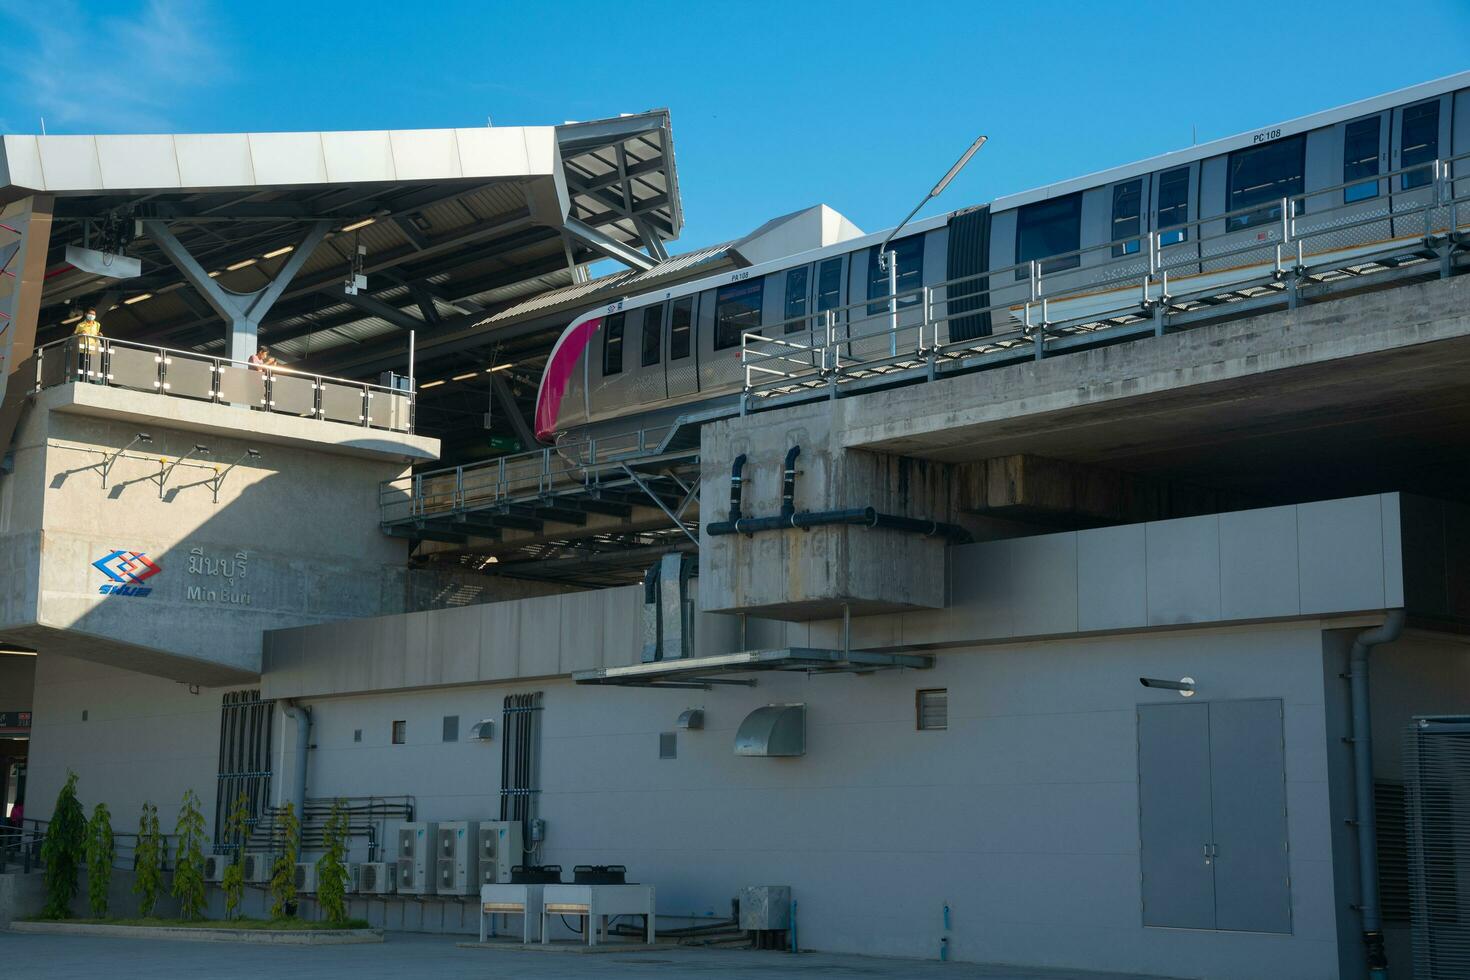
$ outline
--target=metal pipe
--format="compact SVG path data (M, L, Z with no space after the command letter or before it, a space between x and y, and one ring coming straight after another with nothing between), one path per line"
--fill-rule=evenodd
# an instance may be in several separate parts
M1362 921L1362 936L1369 975L1372 980L1383 980L1387 975L1379 896L1376 820L1374 804L1369 674L1370 653L1373 647L1396 639L1401 635L1405 619L1405 610L1390 610L1383 624L1358 633L1350 652L1350 680L1355 803L1359 858L1359 909Z
M730 498L729 521L738 521L741 517L741 506L743 494L743 482L742 471L747 459L746 454L742 453L735 457L732 467L730 487Z
M795 515L794 500L794 491L796 475L795 462L801 451L799 445L793 445L787 452L783 466L782 502L780 511L781 517L790 518Z
M878 513L873 507L864 507L838 510L795 513L790 515L758 518L742 518L737 521L714 522L707 526L707 532L713 536L740 534L750 535L764 531L838 525L875 527L941 537L957 543L964 543L971 540L969 532L955 524Z
M298 816L304 813L306 800L307 784L307 770L312 720L310 709L288 698L284 703L284 710L286 715L295 719L297 723L296 763L294 799Z

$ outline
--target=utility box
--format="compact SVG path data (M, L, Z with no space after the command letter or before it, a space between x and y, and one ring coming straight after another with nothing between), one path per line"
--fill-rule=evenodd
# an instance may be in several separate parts
M396 862L368 862L358 866L357 882L359 891L364 894L380 895L396 893Z
M411 894L434 894L436 881L433 868L438 825L432 822L404 822L398 830L396 855L397 871L397 892Z
M752 886L743 888L739 891L739 925L742 930L753 931L788 930L790 926L791 906L791 886Z
M267 883L271 879L274 860L272 855L267 853L252 853L244 855L242 867L244 882L254 884L260 884Z
M457 895L473 894L478 892L478 849L477 840L479 826L478 822L454 821L439 823L437 833L436 886L438 894Z
M511 882L511 868L524 864L523 835L522 824L518 821L485 821L478 824L478 844L477 853L479 884L499 884Z
M230 856L224 855L210 855L205 858L203 874L204 880L208 883L218 883L223 881L224 873L232 860Z

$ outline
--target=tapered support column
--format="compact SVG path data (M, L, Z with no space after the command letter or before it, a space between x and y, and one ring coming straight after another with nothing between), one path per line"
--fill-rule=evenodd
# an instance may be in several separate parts
M51 231L53 198L49 195L36 195L0 208L0 455L7 451L27 395L35 377L26 373L33 351Z
M143 221L144 231L226 323L230 359L246 361L257 350L259 324L329 231L331 222L315 221L271 282L260 289L249 293L237 293L226 289L208 274L160 219Z

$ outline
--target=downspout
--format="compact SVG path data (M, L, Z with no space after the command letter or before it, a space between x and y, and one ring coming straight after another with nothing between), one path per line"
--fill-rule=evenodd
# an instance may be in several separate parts
M796 460L801 451L799 445L792 445L785 456L783 471L782 500L780 511L780 516L785 519L790 519L795 515L794 494L796 475Z
M734 458L732 469L729 498L729 519L731 523L738 522L742 516L741 509L743 490L743 483L742 470L747 458L745 453L741 453Z
M295 805L297 819L304 823L304 811L306 800L308 755L310 744L312 718L310 709L291 698L284 702L284 711L287 716L295 719L297 724L295 784L293 799Z
M1405 610L1390 610L1382 625L1361 632L1355 639L1350 654L1350 679L1355 802L1359 858L1359 903L1365 956L1370 979L1381 980L1387 976L1379 893L1376 820L1374 802L1369 677L1370 654L1373 647L1396 639L1401 635L1405 619Z

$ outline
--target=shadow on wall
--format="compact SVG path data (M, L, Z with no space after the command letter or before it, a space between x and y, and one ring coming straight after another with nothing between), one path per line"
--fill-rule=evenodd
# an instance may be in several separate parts
M47 437L48 476L43 493L41 584L34 629L7 630L6 634L39 650L99 661L194 683L221 683L259 674L261 633L267 629L403 611L407 602L403 544L384 539L376 524L378 481L384 467L350 457L282 448L258 450L241 439L201 445L187 433L143 434L119 424L84 421L91 446L66 445ZM70 419L55 425L67 436Z

